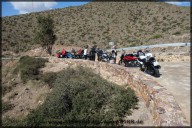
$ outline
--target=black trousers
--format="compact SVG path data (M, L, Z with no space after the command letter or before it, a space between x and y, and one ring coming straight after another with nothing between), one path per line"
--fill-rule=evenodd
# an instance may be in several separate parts
M91 55L90 58L90 60L95 61L95 55Z
M124 57L124 56L125 55L121 55L120 60L121 65Z
M86 60L87 59L87 55L84 55L84 59Z

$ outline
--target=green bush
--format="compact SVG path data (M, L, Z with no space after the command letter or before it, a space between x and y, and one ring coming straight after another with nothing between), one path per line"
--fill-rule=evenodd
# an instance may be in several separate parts
M179 31L176 32L172 34L174 35L178 35L182 33Z
M45 67L44 66L46 61L47 63L47 60L45 59L39 58L35 58L27 56L24 56L20 58L19 63L19 64L14 71L14 73L16 73L20 72L21 74L21 78L24 83L28 80L32 80L39 79L39 68Z
M47 73L40 76L40 80L41 80L48 84L51 89L53 86L53 84L57 77L57 74L53 72L49 72L51 73Z
M47 98L44 103L44 104L34 111L32 111L24 121L27 126L63 126L67 125L74 126L90 126L101 125L99 126L108 125L115 125L112 121L122 119L126 113L130 114L131 113L130 109L135 107L138 101L137 97L135 95L134 91L129 88L125 89L114 84L108 82L92 72L87 68L83 69L79 68L76 70L72 69L68 69L63 71L58 74L53 87L54 87L51 93Z
M162 37L162 35L161 34L157 34L153 36L152 39L157 39Z
M22 119L17 119L6 117L4 118L2 118L2 126L25 126L24 121L23 123Z

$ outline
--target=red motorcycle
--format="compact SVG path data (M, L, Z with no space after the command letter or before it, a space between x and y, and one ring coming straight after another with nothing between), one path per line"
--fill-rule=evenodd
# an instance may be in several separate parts
M130 67L135 67L139 66L139 64L137 60L137 57L133 54L126 54L123 58L123 62L125 66L125 67L132 66Z

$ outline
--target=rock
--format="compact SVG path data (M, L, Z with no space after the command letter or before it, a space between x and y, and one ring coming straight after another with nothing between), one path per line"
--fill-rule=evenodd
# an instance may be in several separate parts
M15 92L14 95L18 95L18 92Z
M43 102L44 101L39 100L38 103L39 104L41 105Z
M161 114L165 113L165 109L162 107L158 107L157 110L159 114Z
M145 122L147 120L149 120L149 117L147 113L142 113L139 118L141 120Z
M19 111L23 111L24 110L24 106L19 106Z
M29 90L29 88L24 89L27 90Z

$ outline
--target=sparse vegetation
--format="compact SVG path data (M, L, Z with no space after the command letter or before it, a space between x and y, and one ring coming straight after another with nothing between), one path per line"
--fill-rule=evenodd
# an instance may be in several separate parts
M24 56L22 57L21 57L19 61L19 65L15 68L14 73L20 73L21 77L21 79L24 83L28 80L36 80L34 79L38 80L39 78L38 74L39 76L40 72L39 74L39 68L41 68L46 64L44 63L48 61L46 59L38 58L33 58L28 56Z
M138 100L133 90L129 88L125 89L121 87L114 84L110 83L103 79L98 75L94 74L90 69L80 67L76 69L78 70L72 69L67 69L58 73L57 77L53 84L54 84L53 89L51 93L46 99L44 103L35 110L34 110L23 120L3 119L3 126L14 126L12 125L19 126L17 125L24 126L35 126L33 127L42 126L93 126L120 125L114 121L120 120L124 117L126 113L131 115L131 108L134 109L136 104L137 104Z
M152 39L155 39L162 38L162 35L161 34L157 34L153 36Z
M174 35L180 35L181 33L182 32L178 31L174 33L172 34Z
M40 79L41 80L48 84L51 89L54 85L54 81L56 80L57 76L57 74L53 72L51 72L49 73L41 74Z
M13 109L14 105L8 102L2 102L2 113L4 113L8 111L9 110Z
M4 95L12 90L12 86L2 86L2 95Z
M130 2L125 3L123 2L117 2L113 3L105 2L106 3L100 2L94 2L78 7L58 9L42 12L35 13L16 16L6 17L2 17L2 48L8 50L14 50L15 52L22 51L26 49L30 49L34 45L39 47L37 43L32 40L35 35L33 30L38 30L37 25L36 18L40 15L45 17L49 14L53 20L55 28L53 30L58 39L55 40L55 44L59 44L72 45L82 46L84 42L79 40L87 39L87 42L91 42L95 41L98 45L103 47L107 47L105 43L100 42L107 42L107 37L115 38L113 40L119 40L119 42L123 42L123 39L119 38L119 33L122 32L121 35L123 37L127 36L136 39L142 38L140 39L147 44L154 44L153 40L146 41L156 32L162 35L169 35L174 32L176 28L180 30L180 34L190 33L190 7L174 7L174 9L169 5L161 11L157 13L156 8L156 2L150 2L150 5L146 2L137 2L137 5L133 4ZM164 37L157 38L161 43L168 42L166 36L162 36ZM120 44L116 44L120 47L124 47L128 46L128 43L124 43ZM102 36L99 38L93 38L96 36L90 33L94 33ZM164 7L166 3L161 2L157 3L162 7ZM99 21L95 16L100 15ZM139 10L142 5L143 10ZM80 11L84 13L75 13ZM138 28L142 28L142 30L138 30ZM75 14L72 17L71 14ZM177 10L177 12L172 10ZM178 15L178 11L179 12L179 18Z

